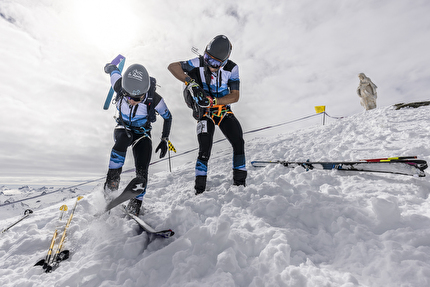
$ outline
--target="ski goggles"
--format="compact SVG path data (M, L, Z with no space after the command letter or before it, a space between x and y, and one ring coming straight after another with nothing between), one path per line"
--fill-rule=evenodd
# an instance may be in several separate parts
M135 97L127 96L125 97L129 100L132 100L136 102L138 102L142 101L143 97L144 96L139 97Z
M128 100L132 100L136 102L139 102L143 100L144 93L143 95L133 96L132 96L124 90L123 89L122 93L124 97Z
M228 59L224 61L219 61L221 60L216 59L208 54L209 53L205 53L204 56L204 60L210 67L218 69L219 68L225 65L228 60Z

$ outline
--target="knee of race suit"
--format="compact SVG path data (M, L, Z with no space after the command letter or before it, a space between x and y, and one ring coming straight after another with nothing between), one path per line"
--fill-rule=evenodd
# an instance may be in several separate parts
M112 149L110 157L109 165L109 169L115 169L122 168L123 164L124 165L126 154L126 152L122 152Z

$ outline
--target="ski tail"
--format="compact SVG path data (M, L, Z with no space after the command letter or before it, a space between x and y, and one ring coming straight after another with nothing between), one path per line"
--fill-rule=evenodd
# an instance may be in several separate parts
M104 212L108 212L111 209L122 203L135 197L139 195L144 194L146 186L146 179L139 177L135 177L137 178L132 179L120 195L109 202L105 208Z
M141 228L147 232L147 233L156 235L164 238L168 238L174 235L175 233L170 229L169 229L158 231L153 228L142 219L139 217L129 212L128 211L125 205L123 205L123 209L126 214L130 217L137 223L138 223Z
M125 62L125 57L120 54L116 57L116 58L112 60L111 64L116 65L117 65L120 72L122 72ZM111 86L110 88L104 104L103 109L106 110L109 108L114 92L113 88Z

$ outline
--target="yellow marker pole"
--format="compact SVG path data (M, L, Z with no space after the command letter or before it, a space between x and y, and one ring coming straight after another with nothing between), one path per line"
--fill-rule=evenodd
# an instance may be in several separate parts
M170 151L172 151L176 153L176 150L172 143L171 144L170 140L168 140L168 153L169 165L169 169L171 173L171 158Z

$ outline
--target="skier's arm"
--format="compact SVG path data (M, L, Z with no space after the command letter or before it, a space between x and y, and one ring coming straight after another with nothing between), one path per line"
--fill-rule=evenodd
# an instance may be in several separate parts
M186 82L187 77L189 77L183 70L180 62L173 62L175 63L171 63L168 67L168 69L173 75L173 76L182 82Z
M167 119L164 119L162 134L162 139L168 139L170 134L171 126L172 122L172 118L171 117Z
M156 103L156 105L155 109L164 120L162 134L161 138L163 139L163 138L167 139L169 138L172 122L172 116L164 101L164 99L156 93L156 97L158 98L159 97L160 99L158 103Z
M239 90L231 90L230 93L223 97L219 98L217 98L217 105L228 105L233 103L238 102L239 98Z
M160 149L160 158L162 158L166 155L168 148L168 143L172 122L172 117L169 110L168 109L163 100L161 100L161 109L159 108L160 104L157 105L159 114L163 117L164 120L162 134L160 142L155 151L156 154ZM163 114L160 113L161 110L165 110Z
M113 87L114 91L118 93L121 89L121 81L119 81L122 77L120 72L116 65L110 64L112 63L107 63L104 68L105 73L110 74L110 78L112 89Z

